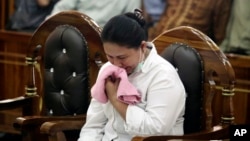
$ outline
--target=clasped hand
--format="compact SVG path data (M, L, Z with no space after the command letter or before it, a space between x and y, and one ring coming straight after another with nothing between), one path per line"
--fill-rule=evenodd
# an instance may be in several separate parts
M108 98L112 103L113 100L117 100L117 95L118 87L120 82L120 78L116 78L116 77L112 75L113 76L108 76L110 77L106 78L105 83L105 91Z

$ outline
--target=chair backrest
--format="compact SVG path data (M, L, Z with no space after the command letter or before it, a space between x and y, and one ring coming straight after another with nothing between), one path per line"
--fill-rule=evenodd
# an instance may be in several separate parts
M154 39L153 41L157 48L158 52L160 52L163 57L173 64L176 68L184 84L187 94L186 109L184 125L184 133L191 133L205 129L209 129L218 124L230 124L234 121L232 96L234 95L234 88L235 78L233 69L225 55L210 38L198 30L187 26L181 26L164 32ZM215 100L219 98L219 102Z
M87 43L85 39L82 35L80 31L72 26L68 25L61 25L56 28L48 37L46 41L44 55L44 101L46 106L46 110L48 115L70 115L86 113L87 108L89 100L88 91L89 86L88 79L88 56Z
M184 44L176 43L172 44L166 48L164 50L161 54L161 56L167 60L176 68L185 88L187 96L185 110L185 114L184 131L185 133L189 133L196 132L201 130L202 118L201 119L202 109L203 111L202 106L204 96L203 95L203 87L204 77L203 62L199 54L196 50L189 46Z
M27 94L36 94L36 90L41 97L40 115L55 115L59 116L64 115L77 115L86 113L90 98L89 91L97 76L100 60L106 61L100 37L100 29L90 17L81 13L74 11L64 11L53 16L43 22L33 35L31 39L30 49L26 60L33 61L31 68L31 76L27 90Z

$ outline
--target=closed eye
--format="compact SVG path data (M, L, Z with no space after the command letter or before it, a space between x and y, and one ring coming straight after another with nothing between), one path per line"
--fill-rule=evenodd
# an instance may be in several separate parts
M117 58L122 60L127 58L127 56L118 56Z
M113 57L109 55L105 55L108 56L106 57L112 59Z
M116 58L120 60L123 60L127 58L127 56L117 56ZM114 57L109 55L105 55L108 57L106 58L112 59L116 57Z

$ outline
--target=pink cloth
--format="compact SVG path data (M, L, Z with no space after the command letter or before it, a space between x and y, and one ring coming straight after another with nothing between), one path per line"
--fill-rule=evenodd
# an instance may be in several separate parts
M106 103L108 100L105 91L105 79L108 77L112 76L116 78L120 78L120 82L118 87L117 94L118 99L123 102L129 104L135 104L139 102L140 102L141 96L137 91L137 90L128 80L127 74L125 70L125 69L117 67L113 65L110 65L108 66L102 70L101 75L100 73L96 81L96 82L91 89L91 94L93 98L102 103Z

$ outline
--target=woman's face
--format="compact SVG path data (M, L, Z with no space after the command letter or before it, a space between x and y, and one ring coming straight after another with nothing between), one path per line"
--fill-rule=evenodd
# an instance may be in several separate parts
M142 56L142 48L140 47L139 49L129 48L126 46L121 46L117 44L109 42L106 42L102 45L104 45L104 50L106 54L108 61L112 63L114 65L125 69L127 73L128 74L132 73L134 69L135 69L137 65L141 60L140 56Z

